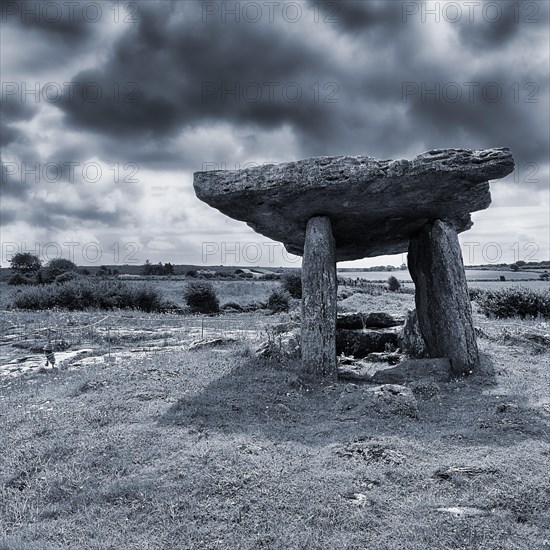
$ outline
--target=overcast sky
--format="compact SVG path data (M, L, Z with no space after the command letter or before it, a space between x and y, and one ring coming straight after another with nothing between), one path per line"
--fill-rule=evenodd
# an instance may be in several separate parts
M428 149L452 147L510 147L518 167L512 175L491 184L493 203L487 210L473 214L474 228L460 236L465 264L549 259L549 5L548 1L450 2L367 1L235 2L188 1L100 2L2 2L1 58L2 266L13 252L31 250L48 259L61 253L81 265L156 262L207 264L300 265L278 245L197 200L192 189L193 172L208 169L231 169L268 162L281 162L322 155L368 155L380 158L411 158ZM400 264L404 258L394 255L338 265Z

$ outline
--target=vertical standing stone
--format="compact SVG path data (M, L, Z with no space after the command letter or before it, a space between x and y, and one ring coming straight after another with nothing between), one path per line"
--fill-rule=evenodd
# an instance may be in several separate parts
M335 341L337 298L337 284L335 247L330 220L326 217L318 216L310 219L307 224L302 267L302 303L301 326L302 367L304 373L319 376L336 377L336 345Z
M420 329L425 342L428 355L432 357L450 357L452 374L457 376L467 374L475 368L479 361L478 350L472 317L472 313L461 252L456 231L452 224L441 220L427 223L410 241L408 252L408 263L410 272L416 287L415 301Z

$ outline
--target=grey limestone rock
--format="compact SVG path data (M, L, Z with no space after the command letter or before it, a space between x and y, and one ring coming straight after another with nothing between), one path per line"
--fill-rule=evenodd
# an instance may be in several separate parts
M428 151L411 160L380 160L367 156L349 156L319 157L279 164L271 164L235 171L207 171L194 173L194 187L198 198L232 218L245 222L257 232L284 244L288 252L303 255L307 221L314 216L327 216L330 220L335 241L337 261L406 252L410 238L429 220L445 218L453 224L458 232L469 229L472 224L469 213L487 208L490 203L489 180L503 177L513 171L514 163L508 147L481 150L463 149L440 149Z

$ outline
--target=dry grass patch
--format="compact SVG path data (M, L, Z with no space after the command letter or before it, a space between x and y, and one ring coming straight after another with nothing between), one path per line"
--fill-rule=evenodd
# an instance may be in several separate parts
M143 354L112 364L98 361L83 369L25 375L0 382L1 441L0 482L0 548L83 549L123 548L128 549L291 549L374 548L387 549L542 549L550 537L546 515L549 504L547 391L549 379L548 353L533 353L484 338L479 342L485 355L482 371L468 379L416 390L418 418L399 415L349 414L336 407L346 383L304 385L299 381L297 362L278 363L255 360L242 345L194 352L173 349L153 354Z

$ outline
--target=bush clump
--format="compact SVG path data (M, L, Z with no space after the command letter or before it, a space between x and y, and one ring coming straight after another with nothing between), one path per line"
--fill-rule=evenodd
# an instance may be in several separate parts
M28 287L17 292L12 301L12 307L21 309L38 310L57 308L71 310L82 310L90 308L107 309L134 309L149 312L163 312L169 306L156 289L143 285L131 285L118 281L90 279L82 279L78 278L59 284L50 284Z
M15 273L15 274L11 276L8 282L8 284L13 286L26 285L30 285L34 284L34 282L32 278L33 277L28 275L24 275L20 273Z
M394 292L399 291L401 288L401 284L398 279L394 276L389 276L388 281L387 279L388 290Z
M479 303L481 310L486 316L499 318L518 317L523 319L527 317L537 317L550 318L550 291L536 291L531 289L520 287L516 287L492 291L486 291L479 294L475 299Z
M67 271L56 276L54 280L54 282L55 282L59 284L65 283L71 280L78 278L78 273L74 271Z
M285 312L289 310L290 304L290 294L286 290L282 290L276 289L270 295L267 301L266 307L274 313L281 312Z
M302 286L301 271L292 271L284 273L281 277L281 283L282 287L292 298L302 299Z
M187 286L184 292L184 298L187 305L193 313L203 313L207 314L212 313L218 313L220 309L219 301L214 288L210 282L190 282Z
M69 260L62 258L55 258L50 261L47 265L45 269L43 274L44 282L49 283L55 281L58 276L73 272L76 274L78 269L75 263Z

